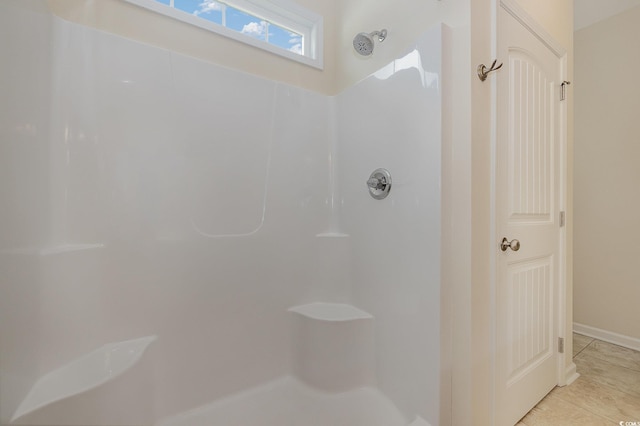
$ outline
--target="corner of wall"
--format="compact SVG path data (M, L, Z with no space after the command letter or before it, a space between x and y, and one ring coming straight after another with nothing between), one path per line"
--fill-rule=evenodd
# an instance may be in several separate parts
M340 2L335 15L341 18L336 38L337 71L336 82L337 91L341 91L359 81L395 59L399 53L405 50L428 28L439 23L444 23L454 27L468 25L469 17L468 0L451 0L444 2L433 0L418 2L407 0L377 3L372 7L371 2L367 0L353 0L346 2ZM361 32L370 32L387 28L388 35L383 43L376 42L374 52L371 56L363 57L354 52L352 45L353 36Z

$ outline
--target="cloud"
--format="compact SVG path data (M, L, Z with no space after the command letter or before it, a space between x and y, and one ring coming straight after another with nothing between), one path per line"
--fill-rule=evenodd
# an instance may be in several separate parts
M291 33L290 34L289 44L292 46L287 50L301 55L303 54L302 49L302 38L299 34Z
M243 26L241 33L260 38L265 34L267 23L265 20L260 22L251 22Z
M290 51L301 55L303 53L302 50L302 45L303 44L299 43L292 46L288 49Z
M199 9L193 12L194 15L197 16L202 14L206 14L210 13L214 11L219 11L222 9L221 4L213 0L204 0L198 5Z

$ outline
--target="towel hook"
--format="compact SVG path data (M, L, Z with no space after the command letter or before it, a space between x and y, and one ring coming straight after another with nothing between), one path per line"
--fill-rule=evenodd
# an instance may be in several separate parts
M495 71L499 69L503 66L503 63L502 63L496 67L497 60L498 59L494 60L490 68L488 70L487 68L484 64L480 64L477 68L477 72L478 76L481 81L485 81L486 80L489 73Z

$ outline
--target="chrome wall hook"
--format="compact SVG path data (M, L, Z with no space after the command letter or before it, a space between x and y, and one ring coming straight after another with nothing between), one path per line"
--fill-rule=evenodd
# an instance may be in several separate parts
M486 80L489 73L495 71L499 69L503 66L503 63L502 63L496 67L497 60L498 59L494 60L490 68L488 70L487 68L484 64L480 64L477 68L477 72L478 76L481 81L485 81Z
M571 84L571 82L566 80L565 80L561 83L560 100L563 101L566 99L566 87Z

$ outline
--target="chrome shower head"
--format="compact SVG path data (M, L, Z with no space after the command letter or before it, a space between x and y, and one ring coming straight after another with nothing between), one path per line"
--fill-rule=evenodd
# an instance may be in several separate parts
M380 31L375 31L371 33L360 33L355 36L353 42L353 46L357 53L363 56L368 56L373 53L374 45L374 37L378 36L377 37L379 42L384 41L387 35L387 31L388 30L384 29Z

